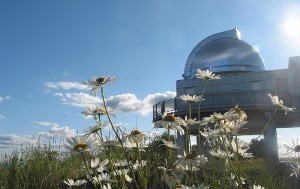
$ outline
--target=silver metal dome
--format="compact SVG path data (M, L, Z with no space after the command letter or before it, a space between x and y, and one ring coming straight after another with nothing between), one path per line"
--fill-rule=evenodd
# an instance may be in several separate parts
M248 72L265 71L263 59L255 48L240 39L240 31L236 28L231 30L226 31L212 35L206 38L197 44L191 52L186 62L185 68L183 76L185 79L194 78L197 69L208 69L215 73L235 73Z

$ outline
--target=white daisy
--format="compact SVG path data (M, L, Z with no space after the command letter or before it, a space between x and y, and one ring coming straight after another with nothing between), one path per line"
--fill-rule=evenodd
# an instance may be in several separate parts
M96 121L99 121L99 116L107 115L107 113L111 116L115 117L115 116L112 112L112 111L108 106L107 108L108 112L106 112L105 108L100 106L96 106L93 110L92 108L87 108L88 110L80 112L84 115L87 116L93 116Z
M89 128L85 130L85 134L86 132L85 136L93 135L97 134L97 132L103 128L108 125L108 122L101 123L97 122L98 123L94 126L89 126Z
M114 164L115 167L124 167L129 165L130 164L132 163L130 161L129 164L127 160L116 160Z
M136 161L135 164L132 165L134 171L139 170L140 170L146 165L147 161L142 160L140 161Z
M112 189L112 188L110 183L105 184L107 185L103 184L105 185L101 185L101 189Z
M213 150L209 151L210 155L211 155L216 158L225 159L227 158L227 156L226 152L222 150L220 148L216 150ZM229 157L233 157L233 154L229 154Z
M247 151L249 148L249 143L247 142L238 140L237 143L234 139L233 141L232 139L231 144L227 141L227 144L235 155L239 156L237 157L248 158L253 158L253 157L252 153L247 153Z
M104 172L102 171L106 170L106 166L109 162L109 160L107 159L103 160L102 162L98 163L96 171L99 172Z
M162 120L160 120L154 123L154 128L162 128L160 127L167 129L171 129L177 131L182 135L184 134L184 130L182 129L181 125L183 122L183 120L179 117L175 117L174 114L168 114L165 112L162 117Z
M259 185L255 186L257 185L253 185L253 189L265 189L265 188Z
M209 128L203 131L199 131L201 135L205 137L206 138L206 142L213 142L215 144L217 139L221 136L220 131L219 133L219 129L211 129Z
M290 175L290 176L294 176L299 177L300 175L300 167L299 162L293 163L295 162L291 162L290 164L292 172Z
M214 112L213 115L208 116L210 117L205 117L200 121L200 125L207 125L209 123L215 123L215 122L219 123L227 118L227 116L220 113L218 113Z
M94 77L90 80L84 81L83 84L87 85L91 87L92 87L91 92L92 95L96 96L98 91L100 87L104 86L104 85L115 81L119 79L118 78L113 76L108 76L110 77L100 77L98 78Z
M113 173L114 175L118 175L123 177L127 182L131 182L132 180L132 178L128 175L129 169L120 169L122 170L117 170L114 172Z
M62 181L70 187L68 188L76 187L80 186L88 182L85 180L77 180L75 183L73 179L67 179L67 181Z
M162 140L164 144L160 144L163 145L164 145L170 148L175 148L173 149L181 148L177 146L176 143L175 143L171 141L163 140L162 138Z
M142 132L136 129L134 130L129 134L123 133L125 134L128 141L132 143L139 143L144 141L144 139L145 133Z
M198 69L196 70L197 74L196 72L196 77L199 78L207 80L211 80L220 79L222 78L218 75L216 75L207 69L208 70L204 70Z
M120 148L121 145L119 141L117 140L111 140L107 139L104 141L99 141L99 146L103 147L114 146L119 146ZM123 143L126 141L125 138L122 138L121 141Z
M272 96L269 92L268 96L270 97L271 101L273 104L277 109L280 109L285 111L285 116L287 113L287 112L291 111L295 111L293 110L297 108L289 108L283 105L283 101L278 98L278 96Z
M284 148L286 148L286 153L285 155L294 153L296 155L294 156L299 155L300 151L300 146L298 142L298 138L295 143L294 139L293 141L292 139L292 144L288 145L287 144L283 144Z
M177 173L171 169L167 169L164 167L158 167L158 168L163 170L164 172L162 176L161 180L164 180L168 186L170 188L174 188L178 182L179 183L180 183L182 176L181 178L181 174L179 175L175 174Z
M197 118L190 118L188 119L186 115L184 120L182 119L178 120L180 124L181 125L186 127L198 124L200 124L200 122L195 120L197 120Z
M244 121L248 118L247 117L246 113L239 108L237 104L236 106L232 108L228 111L225 113L224 114L224 115L228 121L236 121L241 122L239 121Z
M178 188L183 189L207 189L210 187L205 186L202 182L202 184L198 186L192 185L191 187L183 185L176 186L176 189Z
M131 142L128 140L122 145L126 148L130 148L129 149L133 148L137 148L141 151L143 151L145 150L143 149L148 147L143 141L139 142Z
M85 151L89 150L89 149L94 143L95 139L92 137L82 136L78 136L80 137L72 137L69 139L67 139L68 144L64 144L65 148L71 151L72 152L78 152Z
M197 170L208 161L207 158L203 155L197 155L193 153L187 154L184 151L184 155L177 155L178 159L176 160L174 164L177 166L178 165L182 168L184 168L184 170L193 171Z
M181 98L180 99L188 103L196 102L200 102L200 101L204 100L204 98L203 100L201 96L192 95L194 96L188 95L183 95L179 97Z
M94 183L99 184L102 182L100 181L107 182L115 182L113 181L115 180L111 179L111 175L110 175L106 173L100 173L102 174L98 174L98 175L93 177L93 179Z
M91 159L90 167L93 169L97 167L99 164L99 158L94 158L96 159Z
M245 125L247 122L248 121L243 121L239 122L235 121L222 121L220 125L221 125L221 128L219 130L221 134L232 135L238 135L238 133L237 132L241 130Z

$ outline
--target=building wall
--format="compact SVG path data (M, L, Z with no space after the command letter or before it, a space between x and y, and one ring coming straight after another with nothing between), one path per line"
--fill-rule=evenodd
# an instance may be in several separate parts
M201 106L208 106L212 105L215 106L229 104L251 104L256 103L261 104L265 104L270 101L267 95L269 93L276 94L288 104L291 104L289 88L289 69L279 70L247 73L239 74L225 75L221 75L222 79L218 80L210 80L204 90L206 80L198 79L199 78L178 80L176 84L177 96L178 97L185 94L192 94L199 95L203 93L205 100Z

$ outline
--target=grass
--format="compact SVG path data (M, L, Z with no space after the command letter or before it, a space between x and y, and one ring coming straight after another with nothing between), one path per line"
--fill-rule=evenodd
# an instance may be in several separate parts
M58 188L66 188L65 184L62 182L68 178L77 178L81 177L79 169L82 163L80 158L74 155L70 155L62 157L56 152L46 147L36 146L38 147L29 147L25 149L19 151L15 151L12 153L7 155L0 167L0 188L10 189L20 189L41 188L45 189Z
M34 146L24 147L9 154L2 155L3 159L0 169L0 189L47 189L74 188L75 183L67 184L63 182L69 179L80 182L81 188L117 189L121 188L144 189L162 189L166 188L179 189L258 189L284 189L291 188L290 170L286 166L274 162L268 162L263 159L248 159L252 156L247 151L250 145L238 140L235 136L237 131L244 125L247 117L245 112L240 110L237 105L224 114L219 113L198 121L199 125L213 124L213 127L204 129L200 131L209 143L210 150L205 150L205 156L192 148L189 138L189 130L196 120L191 118L191 104L195 97L185 96L189 107L189 119L184 120L171 114L164 114L161 121L156 122L155 126L165 129L165 133L161 136L154 138L145 148L145 133L135 130L125 135L121 128L115 126L106 105L103 85L116 80L112 77L88 80L85 84L92 85L92 94L96 95L100 88L104 107L98 107L94 110L90 109L88 114L94 115L96 123L85 135L79 135L68 141L67 149L71 152L62 155L62 149L56 147L62 144L38 144ZM185 151L178 154L175 143L176 138L171 131L179 133L184 132L186 136L185 146L180 149ZM269 95L275 107L274 113L281 107L286 108L277 97ZM114 138L103 136L102 129L106 125L114 135ZM101 116L107 117L109 125L103 124ZM300 174L300 168L298 164L294 173ZM212 79L220 79L213 75L207 75ZM264 127L267 128L273 115ZM269 166L273 163L277 166ZM205 71L206 75L211 73Z
M85 176L81 170L83 166L82 160L75 154L60 155L49 146L32 146L25 149L22 149L6 155L3 162L0 167L0 188L7 189L52 189L67 188L67 185L62 182L69 178L85 178ZM250 160L244 160L238 163L234 163L234 166L241 176L247 180L247 182L256 184L261 183L268 189L280 189L289 188L289 174L283 175L279 169L277 174L268 169L266 161L263 159L254 159ZM142 158L152 163L145 168L148 180L148 188L168 188L161 179L163 173L157 168L163 163L166 158L166 147L161 146L161 142L157 138L149 147ZM227 177L223 177L225 174L220 172L220 166L215 166L217 170L207 170L213 166L208 164L205 172L197 172L198 177L200 175L212 178L210 181L206 179L214 188L222 188L227 181ZM117 159L117 153L116 149L111 151L113 152ZM173 157L175 157L176 151L173 151ZM135 188L132 184L129 188ZM134 158L134 153L130 155ZM85 186L81 188L88 188Z

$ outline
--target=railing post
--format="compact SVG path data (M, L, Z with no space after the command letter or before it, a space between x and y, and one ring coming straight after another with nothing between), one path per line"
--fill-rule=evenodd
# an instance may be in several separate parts
M174 112L178 111L177 110L177 98L175 96L174 101Z

